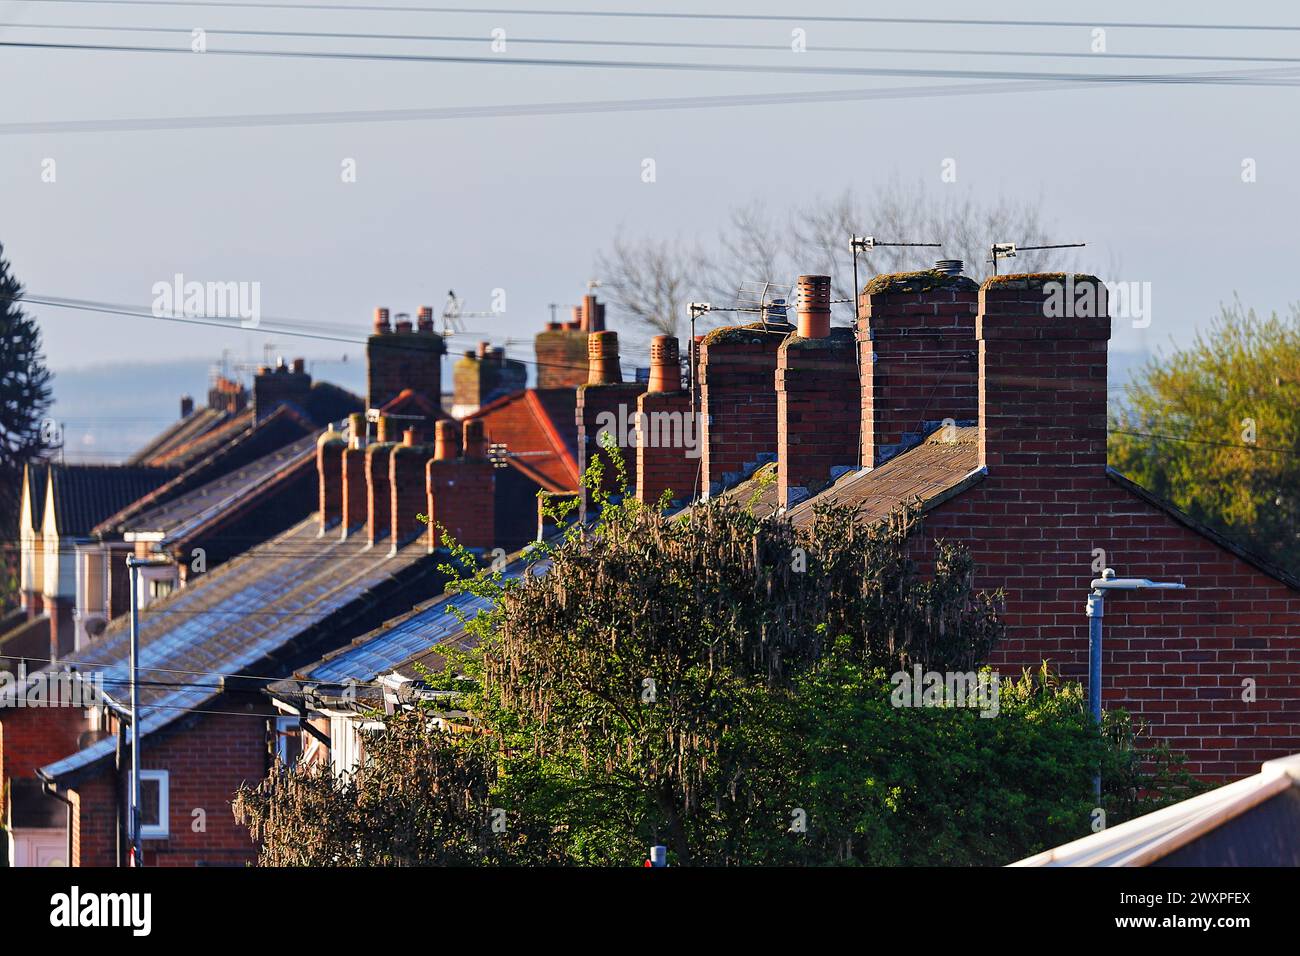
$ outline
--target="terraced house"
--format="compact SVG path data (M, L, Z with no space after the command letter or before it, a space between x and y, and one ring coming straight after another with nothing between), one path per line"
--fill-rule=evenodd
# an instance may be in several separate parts
M1132 710L1209 780L1246 777L1262 762L1300 750L1300 582L1110 470L1106 458L1107 316L1104 285L1090 276L1071 276L1076 288L1092 285L1102 306L1095 317L1055 318L1044 304L1058 275L1005 275L978 285L947 261L931 271L877 276L860 291L856 329L831 325L829 277L800 276L793 325L781 319L712 330L692 345L683 383L679 343L663 335L652 343L649 375L625 376L618 340L594 297L537 336L537 388L523 387L504 355L482 348L460 360L456 419L440 408L443 343L423 310L416 325L379 309L368 345L368 411L291 438L274 450L118 519L112 527L141 554L164 553L176 565L211 532L236 542L262 488L310 474L314 489L290 495L312 512L201 573L177 575L177 587L148 604L142 625L143 764L150 779L145 859L150 864L234 863L250 860L254 848L231 820L228 803L238 783L261 778L276 757L350 769L363 757L359 732L376 708L403 706L423 694L418 665L439 667L444 649L469 643L447 606L476 611L472 599L445 597L438 566L446 534L524 574L517 548L550 530L538 522L538 496L575 495L613 414L699 414L698 442L628 442L636 496L685 508L724 494L806 523L820 502L851 501L868 523L910 504L925 515L916 555L924 564L937 537L966 543L978 562L978 588L1005 590L1007 635L991 663L1005 673L1048 660L1066 676L1084 679L1089 637L1083 605L1099 560L1127 575L1182 580L1187 591L1130 595L1108 601L1103 703ZM25 795L24 812L78 864L122 862L127 672L125 623L117 616L59 662L80 672L103 671L108 700L90 713L0 710L0 772Z
M145 865L222 865L248 862L255 848L230 815L229 800L240 783L261 778L276 757L287 758L285 719L263 692L268 683L378 627L386 620L442 593L443 532L481 553L513 547L535 535L538 491L573 493L577 482L574 387L522 388L501 396L488 389L463 422L452 419L441 407L442 343L426 307L415 325L380 309L368 345L368 407L338 391L320 398L299 364L263 370L254 387L253 410L190 411L209 431L245 421L194 461L146 472L153 483L123 492L81 523L99 529L90 545L153 560L141 616L141 748ZM27 668L65 669L103 682L104 703L91 709L16 707L23 686L11 691L0 707L0 775L12 799L6 811L12 862L69 861L75 865L124 865L129 855L124 806L129 762L129 625L115 577L77 600L103 617L53 654L35 654L20 662ZM150 461L179 454L174 443L194 425L185 422L150 446ZM36 616L43 636L52 625Z

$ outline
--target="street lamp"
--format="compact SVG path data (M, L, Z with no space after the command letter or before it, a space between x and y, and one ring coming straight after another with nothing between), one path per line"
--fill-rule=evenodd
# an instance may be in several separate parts
M1089 620L1089 706L1094 721L1100 729L1102 710L1101 682L1104 598L1107 590L1130 591L1146 589L1157 589L1172 590L1185 588L1184 583L1166 582L1156 582L1143 578L1117 578L1114 569L1107 568L1102 571L1102 577L1092 580L1086 606L1086 614ZM1094 794L1099 806L1101 793L1101 780L1099 772L1094 778Z

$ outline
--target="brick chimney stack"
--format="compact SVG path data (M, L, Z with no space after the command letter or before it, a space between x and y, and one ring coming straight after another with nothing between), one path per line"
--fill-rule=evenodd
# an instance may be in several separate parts
M180 418L185 418L192 414L194 409L194 399L188 394L182 394L180 401Z
M589 371L586 384L578 388L575 414L578 431L578 464L580 473L585 473L587 466L599 450L598 435L608 429L618 443L631 477L635 472L634 450L630 447L635 438L637 398L645 389L644 383L623 383L619 357L618 337L615 331L599 331L588 336ZM617 487L615 469L607 461L604 480L605 489L611 491ZM581 508L583 516L588 502L584 493Z
M714 495L751 475L756 468L775 459L777 451L777 401L775 375L779 345L794 329L786 323L760 323L715 329L702 337L696 347L702 453L700 490L704 496Z
M421 333L434 333L434 323L433 310L432 306L423 305L419 307L417 322L417 331Z
M605 331L605 304L597 302L595 294L585 296L582 304L571 309L571 322L550 322L535 338L538 389L565 388L577 388L588 380L589 361L587 351L589 333Z
M390 493L391 534L390 553L395 555L400 548L419 537L425 527L418 517L424 510L427 504L426 464L434 450L420 442L417 428L407 428L403 434L403 441L391 449L388 481Z
M660 335L651 339L649 389L637 399L637 438L635 484L637 498L644 503L656 504L666 489L672 492L672 503L683 504L692 498L699 475L701 442L702 438L697 420L691 420L691 392L682 389L679 342L674 336Z
M379 440L366 446L364 450L364 470L367 486L367 511L366 526L369 543L373 545L390 534L393 526L391 483L391 457L396 445L386 440L387 418L382 416L379 423Z
M341 537L345 538L350 534L364 527L369 518L368 485L366 474L366 424L364 413L352 413L349 418L349 432L347 445L342 454L342 470Z
M317 441L317 463L319 483L319 530L321 535L342 520L344 491L343 460L347 445L340 432L330 429L323 433Z
M822 488L844 471L854 469L858 462L861 388L858 374L855 330L830 327L830 276L801 276L798 281L798 333L785 339L778 350L775 380L777 397L777 446L778 502L787 509Z
M427 540L430 553L444 546L442 527L461 545L479 553L495 547L495 469L487 456L487 441L484 423L480 418L463 421L463 454L455 455L455 422L439 421L435 456L425 464L426 495L428 524Z
M254 416L256 421L262 421L281 405L288 403L302 405L310 395L312 380L305 370L305 364L302 359L295 359L291 368L281 358L274 369L262 366L254 378L253 397Z
M1044 480L1066 493L1072 479L1103 474L1107 463L1107 345L1111 329L1106 288L1100 280L1087 275L1033 274L992 277L980 287L976 331L979 347L979 461L1002 486L1040 489Z
M944 269L876 276L862 289L859 299L859 338L861 381L862 466L874 468L918 441L938 423L950 418L955 422L974 421L978 412L977 359L975 331L978 285L960 273L960 263L951 263Z
M454 417L461 418L473 414L482 406L502 397L525 389L527 385L527 369L521 361L507 360L503 348L491 346L488 341L478 343L477 351L466 351L463 357L456 362L453 371L454 398L451 413Z
M432 307L425 306L420 309L418 327L412 324L409 315L399 313L395 329L390 325L388 308L376 308L373 333L367 340L367 408L381 408L407 388L421 395L436 407L441 405L441 361L445 351L444 339L433 328Z

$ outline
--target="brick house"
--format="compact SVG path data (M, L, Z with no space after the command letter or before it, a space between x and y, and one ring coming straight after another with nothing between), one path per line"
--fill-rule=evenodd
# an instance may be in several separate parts
M1186 582L1183 592L1136 592L1107 602L1103 676L1103 705L1129 709L1149 726L1149 735L1188 755L1190 771L1206 779L1236 778L1254 772L1260 762L1300 751L1300 580L1148 493L1106 465L1107 340L1111 334L1104 286L1091 277L1073 277L1076 289L1090 284L1100 305L1096 317L1050 318L1044 303L1059 275L1002 276L977 285L961 275L935 271L876 277L861 293L857 354L833 340L837 332L804 313L819 305L816 284L801 279L800 329L779 345L772 382L778 409L772 448L779 460L775 497L796 524L806 523L818 501L843 500L862 507L865 520L878 520L904 503L920 504L925 514L925 542L940 538L968 545L978 565L978 588L1005 590L1007 634L990 663L1006 672L1048 661L1073 679L1086 679L1089 631L1083 609L1090 582L1105 564L1129 575ZM753 419L771 436L768 393L756 394Z
M536 489L574 490L573 390L523 390L490 403L460 424L449 419L438 404L439 374L440 346L399 320L396 331L377 324L367 351L375 421L357 411L342 425L312 432L146 507L126 509L118 530L137 549L182 549L211 533L233 535L256 511L260 496L296 494L312 514L151 601L141 612L141 719L146 865L216 865L247 862L256 853L246 831L234 826L228 804L239 783L261 779L290 736L263 690L265 685L442 592L437 521L480 552L501 546L515 524L532 534ZM125 791L129 754L129 629L120 614L58 664L104 684L103 702L88 709L0 706L0 787L14 795L4 820L17 839L8 854L13 862L69 861L74 865L121 865L126 858ZM245 440L299 414L288 397L243 433ZM501 521L506 537L497 534L498 489L525 510L524 520ZM509 447L495 464L489 457L489 435ZM517 473L514 485L497 476Z

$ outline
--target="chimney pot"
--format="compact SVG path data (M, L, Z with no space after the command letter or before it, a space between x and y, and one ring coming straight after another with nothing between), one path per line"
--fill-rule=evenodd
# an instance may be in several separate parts
M588 385L616 384L623 382L619 358L619 348L617 331L602 331L590 334L588 338L588 352L589 366Z
M396 317L395 326L396 333L409 334L413 331L413 326L408 313L398 313Z
M418 314L418 330L421 332L433 332L433 311L432 306L424 305L419 307Z
M183 394L180 400L180 410L182 418L188 417L193 411L194 407L194 401L191 395Z
M380 415L377 425L376 432L377 442L384 443L391 440L393 424L389 417L385 415Z
M797 334L804 338L825 338L830 334L830 297L831 281L829 276L817 275L803 275L798 278L798 314Z
M375 308L374 319L374 330L376 334L383 334L390 332L389 317L389 312L388 308L382 307Z
M487 446L484 422L480 419L468 419L463 422L463 456L467 459L483 459L487 457Z
M460 431L455 421L450 419L441 419L435 425L435 446L434 459L439 460L450 460L459 457L460 449Z
M648 386L648 392L675 392L681 390L681 378L679 344L677 338L669 335L659 335L652 338L650 352L650 374Z
M935 267L936 271L952 276L961 275L964 267L964 262L960 259L942 259L936 261Z
M305 360L300 357L294 359L292 365L292 371L297 374L301 374L305 372Z
M487 354L490 348L490 342L486 341L481 341L477 343L477 357L482 360Z
M366 433L365 413L357 412L349 414L349 447L358 449L364 446Z

